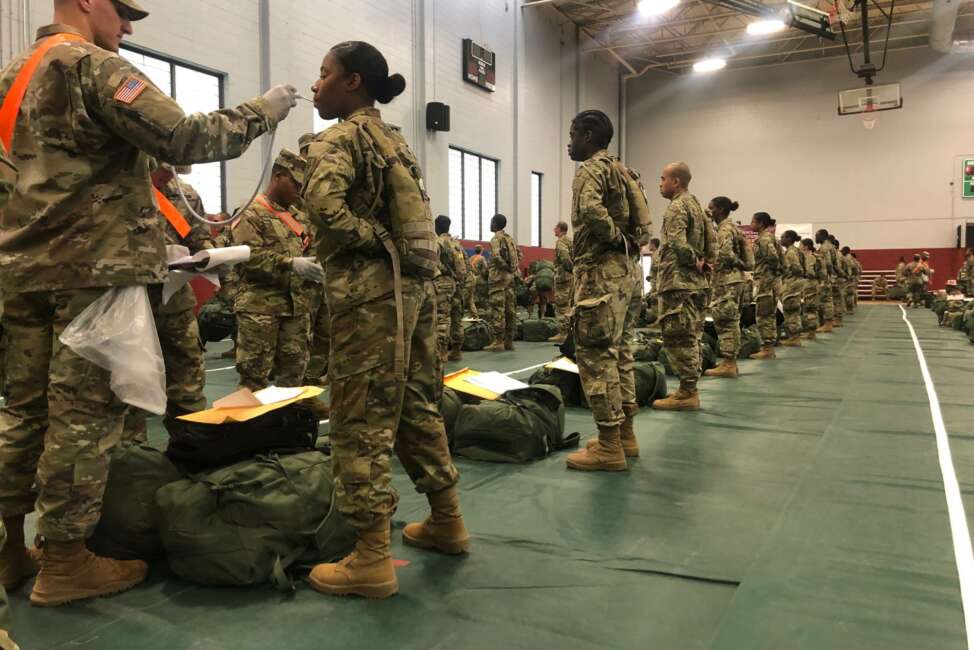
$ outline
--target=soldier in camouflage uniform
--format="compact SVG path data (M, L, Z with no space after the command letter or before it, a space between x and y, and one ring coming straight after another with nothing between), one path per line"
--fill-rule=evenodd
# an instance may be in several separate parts
M966 296L970 296L974 295L974 248L969 248L966 252L966 257L963 271L966 282L961 287Z
M689 166L678 161L665 167L661 173L660 194L671 201L663 218L661 244L658 256L659 311L664 349L671 366L680 380L679 390L664 399L655 401L652 408L659 410L690 411L699 410L700 403L697 385L701 370L700 343L699 337L706 306L705 300L709 286L708 277L712 270L707 261L713 257L713 242L709 241L707 218L696 197L690 193L688 187L692 178Z
M859 269L856 261L852 255L851 250L847 245L841 248L842 262L846 266L847 281L845 295L845 304L846 312L851 315L855 310L856 297L858 286Z
M249 245L252 257L240 268L241 281L235 304L238 330L237 347L237 367L241 385L254 391L267 387L273 374L275 386L302 386L309 356L311 294L317 290L313 285L324 281L323 268L306 255L312 243L309 224L301 212L289 213L288 208L298 202L300 189L304 181L305 161L295 153L283 148L275 162L267 191L246 208L232 229L234 245Z
M784 248L782 275L783 288L781 298L784 317L784 326L788 337L781 342L781 346L792 347L801 347L802 321L801 317L802 307L802 297L804 292L806 267L803 252L795 245L801 240L795 231L789 230L782 235L781 244Z
M580 163L573 182L573 263L575 279L574 326L576 357L582 385L598 429L598 437L580 451L567 457L567 468L586 471L624 471L628 470L622 437L624 428L631 456L639 453L632 427L633 414L628 416L623 410L621 349L634 276L631 250L639 251L629 234L629 208L625 182L618 161L606 151L613 137L613 127L607 116L599 111L585 111L574 117L570 132L569 156Z
M721 360L717 367L707 370L704 374L711 377L734 378L739 376L737 359L741 346L741 331L740 324L744 303L745 272L752 271L754 266L754 257L750 246L738 228L729 217L732 212L738 210L739 204L723 195L713 199L708 206L708 212L714 222L718 224L716 235L716 257L714 272L714 290L711 309L717 334Z
M0 259L8 334L8 398L0 414L0 511L8 527L9 543L0 555L0 576L5 584L37 571L24 546L23 516L37 508L39 533L45 538L43 565L31 593L32 603L45 607L124 591L144 581L147 566L141 561L122 562L93 556L84 541L98 523L108 469L108 453L121 437L125 406L110 389L109 372L76 355L58 340L67 325L110 287L159 284L167 276L163 226L151 197L150 156L177 165L240 157L253 139L275 126L296 102L294 88L279 87L236 108L187 116L174 101L117 52L122 35L131 33L131 22L148 15L135 0L116 0L97 12L83 12L79 3L55 3L55 24L40 28L36 46L14 58L0 75L0 96L7 95L16 77L36 48L56 42L43 56L27 91L13 134L11 157L25 179L47 179L18 186L6 207L0 239ZM64 110L66 97L71 97L71 111Z
M490 311L489 304L489 272L486 258L483 254L483 248L479 245L475 245L474 249L474 253L470 258L470 267L474 274L476 283L475 287L475 302L479 311L487 312L489 318Z
M513 343L516 330L516 310L515 277L518 272L521 259L519 250L512 237L504 231L508 220L504 214L496 214L491 221L491 230L494 234L491 243L491 256L488 263L489 272L488 283L489 298L492 320L492 334L495 341L484 349L490 352L510 351L514 349Z
M555 258L555 304L558 333L550 338L550 342L559 343L564 342L568 333L573 300L573 269L572 256L573 244L572 239L568 232L568 225L564 222L560 222L555 226L554 233L556 237Z
M471 261L473 257L468 257L464 253L464 262L467 271L462 289L464 312L465 316L474 319L479 319L479 311L476 303L477 299L477 293L478 277Z
M751 225L752 229L759 234L755 249L755 269L754 273L756 313L757 323L763 344L761 351L751 355L751 359L772 359L776 357L774 347L778 337L776 318L777 304L780 298L781 277L783 266L783 256L780 246L771 230L776 222L765 211L754 214Z
M845 305L845 297L848 280L846 267L842 260L838 240L833 236L829 234L829 241L833 263L834 277L832 286L833 298L833 310L834 312L833 323L834 328L843 326L843 318L846 312Z
M394 449L411 480L428 499L432 512L425 522L408 524L403 531L404 543L448 553L463 553L469 548L469 536L462 521L457 486L459 475L451 459L445 428L436 403L438 386L435 317L436 302L433 281L417 271L397 273L393 263L408 240L390 238L396 223L429 236L420 243L435 251L433 226L418 164L401 134L385 123L373 103L387 103L404 90L406 81L399 75L389 76L386 60L372 45L351 41L332 48L323 61L320 78L313 87L315 105L323 119L342 118L310 147L308 175L303 194L306 207L318 228L318 255L327 262L326 292L332 319L331 387L333 466L338 508L359 534L354 552L339 563L318 565L309 576L313 587L324 594L356 594L380 599L397 593L398 585L390 551L390 524L399 499L391 483L391 456ZM396 169L387 169L388 157L377 157L376 151L397 153ZM402 179L406 172L412 181L379 187L382 179ZM393 205L400 221L393 221Z
M923 304L924 298L923 265L920 254L915 254L912 262L907 265L904 272L906 277L908 293L907 306L919 307Z
M191 286L187 283L163 305L161 284L148 286L150 302L165 364L167 403L165 421L168 429L179 416L205 409L208 404L203 392L205 384L205 363L195 311L196 298ZM190 205L197 214L206 215L201 198L194 188L180 180L171 165L162 162L151 174L153 184L186 218L192 230L183 238L160 212L167 246L176 245L185 246L192 254L215 246L208 226L194 219L184 207L179 191L180 186ZM122 439L142 442L147 442L147 412L132 406L126 415Z
M435 281L437 304L437 333L438 349L441 361L444 365L448 361L458 361L462 359L463 329L462 321L463 311L461 288L465 285L467 272L466 256L461 245L449 233L451 221L449 217L440 214L435 221L435 229L438 236L437 241L441 275Z
M805 340L815 340L819 322L818 319L820 287L822 277L821 262L815 251L814 242L810 239L804 239L801 243L805 269L805 279L802 294L802 310L803 336Z
M820 286L821 318L822 324L816 332L821 333L831 333L835 326L834 284L839 281L836 266L836 252L829 239L829 234L827 230L821 229L815 234L815 241L819 245L818 254L822 269L822 282Z

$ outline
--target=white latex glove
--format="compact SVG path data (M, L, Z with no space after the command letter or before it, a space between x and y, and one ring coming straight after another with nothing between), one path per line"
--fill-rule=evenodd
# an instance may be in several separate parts
M314 258L304 257L292 258L292 269L298 276L306 280L318 283L324 283L325 277L325 273L323 267L316 262Z
M267 102L272 116L279 122L285 119L288 115L290 111L297 103L298 90L292 85L276 85L264 94L263 97Z

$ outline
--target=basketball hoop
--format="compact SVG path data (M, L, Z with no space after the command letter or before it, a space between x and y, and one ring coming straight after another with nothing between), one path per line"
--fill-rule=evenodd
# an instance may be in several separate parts
M866 130L873 130L878 121L878 117L876 113L876 107L874 103L870 103L865 106L865 110L862 115L862 119L863 125Z

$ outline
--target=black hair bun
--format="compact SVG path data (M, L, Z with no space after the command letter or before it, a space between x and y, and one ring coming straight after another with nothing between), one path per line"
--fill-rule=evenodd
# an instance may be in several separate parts
M394 98L400 95L405 91L406 85L406 80L402 75L397 73L390 76L385 80L380 91L377 95L376 100L384 104L391 102Z
M739 203L736 201L732 201L729 207L729 212L733 212L739 209Z

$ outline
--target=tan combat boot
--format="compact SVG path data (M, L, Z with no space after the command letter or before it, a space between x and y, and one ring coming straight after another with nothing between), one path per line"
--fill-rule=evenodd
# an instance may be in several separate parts
M582 471L627 471L628 467L620 438L620 429L619 425L608 426L598 425L598 437L596 443L568 456L566 460L567 468Z
M80 600L112 595L126 591L143 582L147 575L148 565L141 560L122 561L96 556L87 549L83 541L63 543L48 541L44 548L41 567L30 596L31 604L42 607L54 607Z
M794 336L783 340L780 342L781 346L786 347L803 347L799 336Z
M760 360L771 360L776 359L776 354L773 345L764 345L760 351L754 354L750 355L749 359Z
M639 447L633 429L633 417L627 416L620 426L620 441L626 458L635 458L639 456ZM599 437L593 437L586 442L586 451L593 452L599 444Z
M0 551L0 584L5 589L11 591L16 590L30 578L38 573L41 553L38 548L25 548L24 515L6 519L5 524L8 537L6 543Z
M833 330L833 321L827 321L814 331L817 333L831 333Z
M390 519L379 520L372 529L359 531L359 537L354 549L346 558L337 563L319 564L311 572L309 582L316 591L324 594L340 596L353 594L372 599L382 599L390 597L398 593L398 582L390 551Z
M505 350L505 345L503 339L497 339L492 343L483 349L488 352L501 352Z
M451 349L447 360L453 362L457 361L461 361L463 358L461 345L455 344Z
M464 525L461 512L457 485L427 495L431 510L430 516L422 523L410 523L403 529L403 542L408 545L425 549L434 549L448 555L457 555L465 553L469 550L470 536Z
M736 359L724 358L716 367L704 372L704 376L720 378L737 378L739 375L738 365Z
M700 410L699 392L695 389L691 390L682 386L673 394L668 396L664 399L656 400L652 405L655 410L670 411L696 411Z
M803 338L807 341L815 340L816 338L816 334L817 330L813 330L806 332L803 336Z
M511 351L515 350L514 345L513 337L508 337L510 338L505 338L504 343L504 351Z

